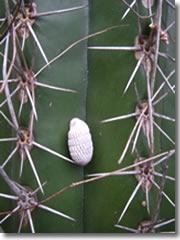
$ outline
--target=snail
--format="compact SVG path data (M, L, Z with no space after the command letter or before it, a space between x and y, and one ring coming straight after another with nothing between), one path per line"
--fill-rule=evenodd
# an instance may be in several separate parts
M68 146L70 154L72 159L77 165L84 166L88 164L91 160L93 155L93 144L91 134L88 126L84 121L79 119L80 118L73 118L70 122L68 136Z

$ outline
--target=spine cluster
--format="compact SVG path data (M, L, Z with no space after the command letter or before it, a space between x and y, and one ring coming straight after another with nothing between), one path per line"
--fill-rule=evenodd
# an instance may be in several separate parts
M67 167L81 168L75 165L85 166L92 160L92 165L96 166L98 147L98 139L93 142L95 133L82 121L75 115L71 121L68 140L70 155L68 156L38 141L38 136L34 134L34 127L35 123L42 120L37 107L37 88L47 89L62 94L78 96L78 91L74 83L71 88L53 85L51 81L40 81L39 76L47 70L51 71L52 64L63 56L76 46L106 32L117 31L122 27L129 28L125 22L132 13L136 16L138 28L137 34L131 46L96 46L90 44L87 50L90 54L96 50L100 57L102 51L117 51L120 55L122 50L133 52L136 63L133 70L128 70L129 74L126 85L122 87L122 93L125 97L129 90L133 88L136 103L133 112L128 112L124 115L116 116L109 116L96 124L105 127L110 125L117 121L130 118L134 119L134 125L116 162L117 164L125 164L128 158L133 155L134 160L131 164L111 172L90 173L88 168L88 178L84 180L84 175L80 182L74 183L65 188L62 192L70 188L111 176L133 175L136 185L123 207L118 210L119 216L116 215L116 223L112 223L114 229L124 232L143 233L154 233L159 228L175 221L175 218L159 220L159 215L162 197L166 199L173 209L176 205L164 188L166 180L174 182L175 178L168 175L168 166L175 152L174 147L175 141L157 120L168 121L174 125L175 119L158 110L158 106L170 96L175 95L175 87L171 80L175 72L174 66L175 58L165 51L173 41L173 37L169 32L174 26L174 21L167 24L163 24L163 7L174 9L173 1L165 0L154 1L150 0L142 1L120 1L126 9L121 19L123 24L110 27L86 36L72 43L58 54L51 61L46 55L46 50L40 41L34 27L38 18L56 14L63 14L81 11L88 7L84 5L63 9L45 12L37 12L38 6L33 2L28 4L21 0L12 2L4 0L4 14L1 18L0 53L2 60L1 68L2 72L2 77L0 89L1 96L0 111L0 121L6 124L10 130L12 136L1 136L0 144L10 144L12 148L5 159L1 158L0 173L1 179L8 187L12 194L0 192L0 197L11 200L16 203L12 211L6 212L0 216L0 224L4 224L13 214L19 214L19 220L17 232L21 232L24 227L29 226L31 232L36 233L36 227L33 222L32 212L39 208L73 222L79 220L54 208L48 206L37 198L37 191L41 192L41 197L46 194L45 187L48 182L42 182L41 172L37 170L36 165L31 153L34 148L41 150L62 161L67 162ZM142 208L146 207L148 218L136 223L131 227L123 221L138 191L142 191L145 199L142 203ZM34 47L44 63L40 69L30 66L29 60L26 56L26 45L29 39L33 40ZM36 189L30 188L31 182L26 187L20 183L24 172L25 161L28 161L29 167L36 184ZM12 180L8 172L8 164L18 159L19 165L17 181ZM136 84L138 71L143 71L145 91L142 95L139 89L139 83ZM156 148L157 141L164 138L169 142L167 149ZM156 203L151 207L150 193L154 187L157 191ZM170 64L172 68L170 72L165 71L160 65L160 57L166 61L166 65ZM146 155L141 154L143 147L148 150ZM25 127L21 122L28 119L28 123ZM143 9L146 14L142 16L139 9ZM139 141L143 142L144 146L138 146ZM155 180L160 177L160 184ZM68 111L65 106L64 115ZM142 28L147 24L146 31ZM92 156L94 149L96 153ZM110 162L115 160L109 158ZM97 193L92 197L96 198ZM52 101L48 105L51 107ZM4 150L1 148L0 153Z

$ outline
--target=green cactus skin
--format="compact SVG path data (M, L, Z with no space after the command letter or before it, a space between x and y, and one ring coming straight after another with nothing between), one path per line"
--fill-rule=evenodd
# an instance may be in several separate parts
M123 95L123 91L130 76L136 64L134 53L129 51L115 51L93 50L89 49L88 54L89 58L88 93L87 118L91 128L94 140L95 152L93 160L86 168L86 173L95 173L112 171L128 165L132 164L137 155L132 155L128 152L122 164L119 166L117 162L130 134L131 130L135 123L135 118L133 118L106 123L100 123L101 120L134 112L136 101L133 83L125 95ZM114 227L122 211L132 192L137 184L136 178L132 175L130 176L114 176L94 182L85 186L85 232L127 232L126 230L121 230ZM136 18L131 12L121 23L120 19L126 8L121 1L111 1L111 3L102 1L91 1L90 6L90 31L95 31L105 26L129 23L129 27L124 27L114 30L96 38L89 40L89 46L133 46L135 37L137 34L137 25ZM140 189L122 220L122 225L131 227L137 229L139 223L143 220L151 218L156 200L157 191L154 186L150 192L150 206L151 214L149 217L146 210L141 204L145 198L145 193ZM147 97L146 80L143 67L141 66L135 77L136 84L141 98ZM169 149L174 146L165 140L156 130L155 132L155 151ZM163 207L160 212L160 218L171 219L174 215L174 208L168 203L166 199L162 199ZM145 138L143 138L142 132L137 146L140 156L148 156L148 151ZM174 183L166 180L165 190L174 200ZM174 131L172 122L165 123L165 119L162 126L165 130L168 123L169 133L173 137ZM174 166L173 159L171 156L168 174L174 177ZM171 109L166 107L163 101L163 105L158 105L158 112L164 113L164 108ZM142 21L143 26L143 32L146 33L149 19L148 21ZM173 231L174 224L170 224L161 229ZM162 78L158 76L156 80L157 86L162 82ZM168 116L174 116L174 112L169 112ZM141 15L146 14L141 7ZM166 70L168 72L172 71L172 66ZM169 61L166 61L167 66L172 65ZM168 12L164 19L165 23L168 15ZM162 210L168 207L168 211ZM173 104L172 96L168 96L170 97ZM167 7L163 11L167 11Z
M130 147L121 165L117 163L126 143L130 133L135 123L135 117L109 123L100 123L101 120L116 116L127 114L135 111L136 99L133 82L124 96L123 91L130 76L137 62L132 51L104 51L88 50L86 46L134 46L134 38L138 35L137 18L131 11L122 22L121 18L127 7L122 1L116 0L107 1L103 0L60 0L47 1L35 0L38 12L67 8L83 5L87 5L86 8L64 14L39 17L34 24L33 28L49 60L77 40L87 35L114 25L124 24L128 25L110 31L86 41L79 44L45 70L38 76L37 81L64 88L69 88L77 91L77 93L61 92L39 87L35 88L36 106L39 121L35 121L33 133L36 141L70 158L67 145L67 134L70 120L75 117L85 120L89 125L92 135L94 147L94 155L92 161L84 168L67 162L40 149L33 147L30 152L41 182L48 181L44 188L44 197L39 191L37 195L39 202L69 184L85 179L87 174L112 171L132 164L136 157L136 153L132 155ZM126 176L112 176L76 187L68 190L44 204L62 212L76 219L76 223L37 208L31 213L36 233L126 233L128 232L114 227L123 209L135 187L138 183L134 175ZM149 191L150 201L150 216L142 203L145 199L145 193L140 189L127 211L122 220L122 225L136 229L141 222L152 218L158 192L154 187ZM20 158L18 152L4 169L12 179L23 185L27 185L33 189L38 186L27 158L24 162L23 174L20 180L18 176L20 164ZM24 52L29 68L34 60L33 70L35 73L44 65L44 61L31 36L26 42ZM175 116L175 98L171 92L161 103L157 105L156 111L171 117ZM141 98L147 97L147 91L145 73L142 65L136 74L135 81ZM174 147L155 129L155 153L169 150ZM162 196L159 219L169 219L174 218L175 210ZM11 233L17 232L19 221L19 214L14 214L1 226L4 232ZM174 19L174 11L169 5L163 4L163 25L168 26ZM146 139L141 132L137 147L140 156L149 157L149 152ZM0 116L0 138L14 136L14 132ZM0 143L0 162L1 164L15 145L11 143ZM19 123L22 127L27 127L29 120L30 104L26 103L23 108ZM161 119L158 123L173 139L174 133L174 123ZM0 212L13 209L16 205L11 201L0 197ZM160 65L166 75L173 70L175 64L168 60L160 59ZM164 190L173 201L175 198L175 183L167 180ZM169 45L161 44L161 50L168 53L174 57L175 53L175 45L171 39ZM172 156L168 161L168 175L174 177L175 167L175 160ZM13 194L5 183L0 177L0 192ZM149 19L141 20L143 34L148 34ZM156 231L174 231L175 226L173 222ZM12 101L17 114L20 103L17 96ZM148 11L139 4L140 15L148 15ZM156 88L163 82L162 77L157 73ZM22 232L31 232L29 225L23 227ZM9 116L7 106L4 106L1 110ZM170 36L175 37L174 27L170 31ZM4 10L4 4L2 0L0 8ZM152 11L157 9L157 1ZM156 170L162 171L159 165ZM172 76L171 85L175 81ZM1 93L0 100L4 99ZM156 181L160 183L158 176ZM2 57L0 63L2 67Z

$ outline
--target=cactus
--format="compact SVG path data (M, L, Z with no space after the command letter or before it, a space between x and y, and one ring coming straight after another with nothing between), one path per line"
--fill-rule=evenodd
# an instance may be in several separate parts
M174 118L175 114L174 63L175 48L174 39L174 1L129 1L79 0L75 2L70 0L36 1L6 1L0 2L2 19L0 41L2 78L0 103L7 99L6 104L0 104L0 164L0 210L1 214L0 223L3 232L72 233L91 233L102 232L113 233L174 231L175 200L174 173ZM80 166L75 163L68 150L68 138L69 124L72 118L80 118L88 123L92 137L94 149L93 158L87 166ZM9 45L8 60L4 59ZM8 98L8 91L12 94L15 89L15 94ZM145 4L153 2L152 8ZM163 95L162 101L155 102ZM52 14L39 14L48 11ZM23 19L23 14L30 18ZM155 97L158 88L160 93ZM51 12L58 9L63 11Z

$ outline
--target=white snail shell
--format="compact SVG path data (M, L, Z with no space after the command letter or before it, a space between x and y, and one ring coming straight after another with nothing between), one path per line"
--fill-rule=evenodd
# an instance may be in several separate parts
M70 126L68 134L68 144L69 150L72 160L74 160L75 163L79 165L84 166L86 165L91 161L93 153L93 146L91 134L88 126L86 123L78 118L73 118L70 122Z

